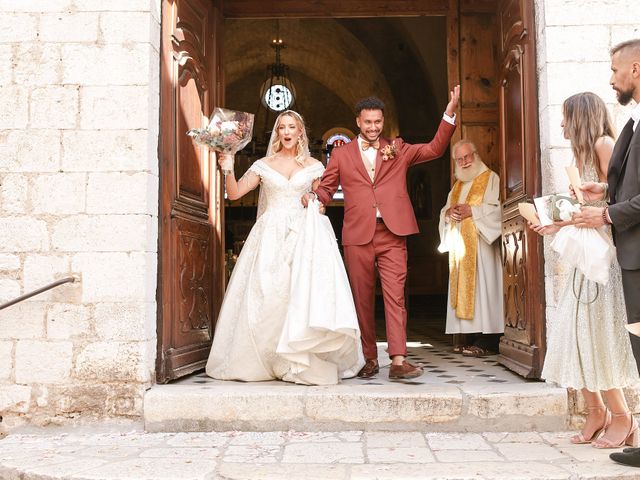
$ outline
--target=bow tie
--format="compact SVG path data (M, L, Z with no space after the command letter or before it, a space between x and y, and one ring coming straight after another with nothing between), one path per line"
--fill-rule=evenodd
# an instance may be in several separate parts
M379 140L377 140L373 142L369 142L365 140L361 140L361 147L362 151L367 151L370 147L376 149L374 150L378 150L380 146Z

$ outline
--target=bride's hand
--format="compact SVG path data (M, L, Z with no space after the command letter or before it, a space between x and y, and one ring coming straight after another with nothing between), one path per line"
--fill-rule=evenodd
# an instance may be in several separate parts
M319 213L323 215L326 213L326 207L322 204L320 204L319 209Z

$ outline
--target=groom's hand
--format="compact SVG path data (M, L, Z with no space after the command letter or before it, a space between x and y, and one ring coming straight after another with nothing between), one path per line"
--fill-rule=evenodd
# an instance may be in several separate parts
M459 104L460 92L460 85L456 85L450 93L450 100L446 108L445 112L449 117L453 117L457 109Z

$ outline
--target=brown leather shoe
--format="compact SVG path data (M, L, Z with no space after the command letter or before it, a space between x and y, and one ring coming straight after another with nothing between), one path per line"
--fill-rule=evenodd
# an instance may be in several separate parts
M369 378L373 376L379 372L379 365L377 359L368 359L362 369L358 372L357 376L363 378Z
M409 379L418 377L423 374L423 368L413 365L407 361L403 361L402 365L390 365L389 378L392 379Z

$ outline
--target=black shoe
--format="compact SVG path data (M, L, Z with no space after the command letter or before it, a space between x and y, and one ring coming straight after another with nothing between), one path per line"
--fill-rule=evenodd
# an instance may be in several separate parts
M620 452L610 453L610 459L614 461L623 465L635 467L640 467L640 448L639 451L628 453Z
M640 452L640 447L627 447L622 450L623 453L629 453Z

